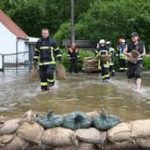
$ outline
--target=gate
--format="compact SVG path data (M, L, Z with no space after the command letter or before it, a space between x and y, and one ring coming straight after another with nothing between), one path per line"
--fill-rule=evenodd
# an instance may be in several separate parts
M27 51L23 52L22 52L7 54L3 54L3 69L4 71L9 70L13 70L17 71L20 70L29 71L31 69L32 63L32 57L31 57L29 52Z

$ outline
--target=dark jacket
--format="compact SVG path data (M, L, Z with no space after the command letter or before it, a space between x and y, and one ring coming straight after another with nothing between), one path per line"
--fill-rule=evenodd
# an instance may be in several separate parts
M56 41L50 38L45 39L41 38L40 38L37 43L36 45L34 57L34 61L39 62L39 65L42 65L55 64L56 59L61 59L62 57L61 53L58 46L57 45Z

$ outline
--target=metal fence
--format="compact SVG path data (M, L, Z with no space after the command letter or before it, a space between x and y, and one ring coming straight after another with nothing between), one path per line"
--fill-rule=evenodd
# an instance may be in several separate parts
M3 61L2 59L3 63L2 61L3 67L4 72L6 70L17 70L15 71L22 70L27 70L27 71L31 69L32 63L32 59L29 52L27 51L23 52L22 52L7 54L3 54Z

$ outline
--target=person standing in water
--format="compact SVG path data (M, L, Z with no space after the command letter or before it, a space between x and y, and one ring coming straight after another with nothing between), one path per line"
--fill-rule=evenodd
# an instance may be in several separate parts
M76 43L72 43L71 47L68 49L68 58L70 62L70 66L69 71L71 73L75 72L73 73L78 73L78 60L80 56L79 55L79 50L76 45Z
M107 49L106 42L104 39L101 39L97 45L97 48L95 52L96 56L98 60L98 69L102 71L101 72L102 81L108 81L110 78L110 74L109 70L110 64L108 59L109 57L109 50Z
M49 30L47 28L43 28L41 31L41 33L42 37L38 40L36 44L34 56L33 60L34 62L34 66L39 65L39 71L41 83L41 89L42 91L46 91L49 90L49 87L54 86L55 82L54 71L55 73L56 60L60 61L61 63L62 59L62 55L58 46L55 40L49 37Z
M145 46L142 41L141 41L139 36L137 32L133 32L131 35L131 44L130 42L125 50L125 54L128 58L127 67L128 68L127 71L127 76L129 80L129 85L131 85L131 79L134 78L135 78L137 91L141 91L141 87L142 79L141 81L143 66L143 57L146 53ZM133 54L137 54L135 59Z
M115 60L115 53L116 55L115 50L112 46L112 43L109 41L107 41L106 44L110 57L110 67L109 68L110 74L113 78L115 74L115 64L114 66Z
M126 71L127 69L127 65L126 54L125 56L124 52L127 47L127 45L125 39L121 38L119 40L119 45L118 43L117 48L119 59L119 70L122 71Z

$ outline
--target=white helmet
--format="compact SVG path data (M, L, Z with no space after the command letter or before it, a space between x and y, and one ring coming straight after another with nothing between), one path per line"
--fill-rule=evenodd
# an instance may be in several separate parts
M123 40L122 38L121 43L125 43L126 42L124 38Z
M106 43L107 45L111 45L112 44L111 41L107 41Z
M105 44L106 43L104 39L102 39L98 42L101 44Z

